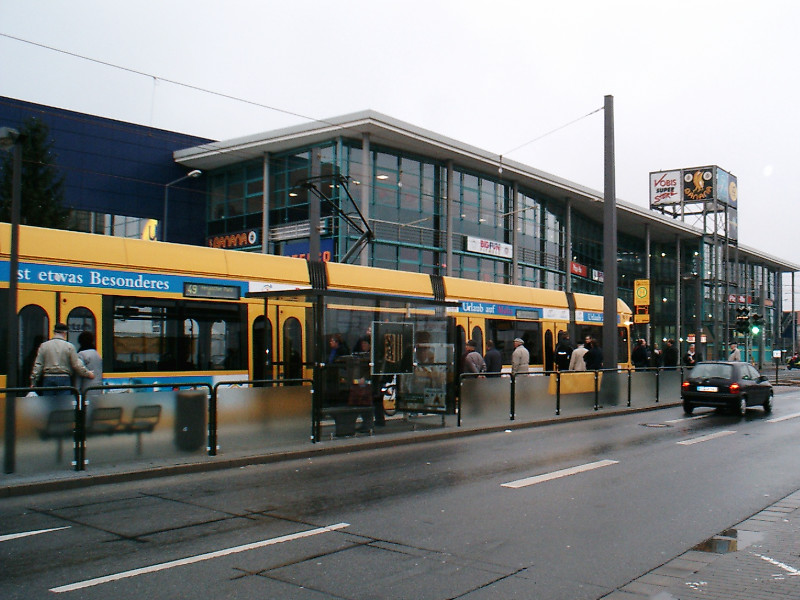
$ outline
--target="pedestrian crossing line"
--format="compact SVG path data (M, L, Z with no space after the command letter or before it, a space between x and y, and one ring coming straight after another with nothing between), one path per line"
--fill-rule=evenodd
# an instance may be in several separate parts
M580 473L612 465L617 464L619 461L611 460L602 460L552 472L501 484L501 486L516 489Z
M795 413L787 415L786 415L779 417L772 418L767 420L767 422L772 423L780 422L800 417L800 413Z
M736 433L736 431L732 430L724 430L715 433L709 434L695 438L679 441L675 443L686 446L704 442Z
M349 523L340 523L332 525L308 530L238 546L167 562L148 566L53 588L48 591L56 593L69 592L140 575L151 573L196 563L281 543L309 537L320 534L334 531L348 527Z
M0 542L4 542L25 537L47 533L61 530L70 528L72 526L64 526L61 527L30 531L11 534L0 535Z

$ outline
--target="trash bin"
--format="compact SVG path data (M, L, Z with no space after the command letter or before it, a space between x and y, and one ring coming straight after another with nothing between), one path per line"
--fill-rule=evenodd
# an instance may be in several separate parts
M175 432L175 444L179 449L191 452L205 446L207 435L206 419L207 411L207 393L203 390L177 390L176 395L176 402L174 428Z

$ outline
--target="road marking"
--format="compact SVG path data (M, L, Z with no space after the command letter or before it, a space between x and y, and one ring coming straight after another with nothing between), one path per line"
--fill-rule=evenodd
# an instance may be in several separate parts
M756 556L769 563L779 567L787 572L792 576L796 576L800 575L800 570L797 569L791 566L779 561L761 554L753 553Z
M736 433L736 431L730 430L725 430L714 433L706 435L691 439L677 442L677 444L682 445L691 445L703 442L722 437Z
M349 523L340 523L300 532L207 553L131 570L53 588L48 591L56 593L69 592L140 575L146 574L226 556L263 547L304 538L341 529L349 526Z
M800 417L800 413L792 413L794 414L785 415L785 416L768 419L767 422L773 423L787 420L795 418Z
M25 537L46 533L70 528L72 526L66 526L60 527L47 529L37 530L4 535L0 536L0 542L3 542Z
M665 421L665 423L677 423L692 420L707 418L714 414L713 412L703 414L699 415L690 417L686 417Z
M518 480L502 484L502 487L514 488L515 489L540 483L600 468L618 463L618 461L612 460L603 460L599 461L548 473Z

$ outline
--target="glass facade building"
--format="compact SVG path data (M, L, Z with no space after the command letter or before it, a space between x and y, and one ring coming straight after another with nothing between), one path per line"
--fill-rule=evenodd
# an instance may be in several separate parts
M187 168L199 168L208 174L207 237L208 245L287 255L308 256L314 204L318 202L321 260L348 261L382 268L603 295L603 194L371 111L327 121L175 152L175 161ZM767 330L751 340L753 355L762 361L774 347L785 346L780 325L780 273L794 269L785 263L734 244L727 254L704 232L645 209L618 201L617 295L632 307L635 280L650 279L649 323L634 323L633 334L659 346L670 337L680 343L682 352L691 339L699 343L709 359L723 357L731 341L745 342L734 332L736 309L744 305L764 316ZM372 231L371 243L354 253L365 227Z

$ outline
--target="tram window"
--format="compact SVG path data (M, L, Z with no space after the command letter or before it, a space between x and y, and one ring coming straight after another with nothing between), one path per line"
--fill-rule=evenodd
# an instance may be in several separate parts
M487 337L494 340L496 346L501 352L504 364L510 364L514 347L513 340L518 337L524 340L530 356L530 364L542 365L543 361L543 346L540 322L528 321L487 320Z
M580 334L579 339L575 342L583 344L587 337L596 339L600 343L602 344L602 326L591 326L585 325L580 327Z
M87 331L94 334L96 332L95 317L91 310L85 307L76 307L70 311L66 323L69 329L67 340L73 344L77 348L79 348L78 338L82 332Z
M246 369L243 333L244 307L230 303L192 302L134 298L113 298L113 320L111 324L113 335L113 359L114 371L164 371Z
M476 344L476 350L483 355L484 354L483 333L480 327L475 326L472 331L472 339Z
M284 322L283 331L283 348L282 357L284 375L284 379L298 379L302 378L302 327L298 319L291 317Z
M21 371L18 378L18 383L23 386L28 383L39 345L49 338L49 320L46 311L38 305L28 305L19 310L19 324L20 362ZM2 358L5 362L5 354Z
M255 380L268 379L272 378L271 368L272 364L272 324L261 315L254 320L252 328L251 347L253 358L253 377Z

